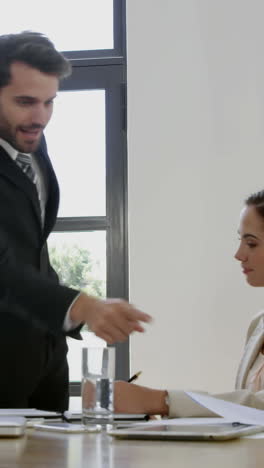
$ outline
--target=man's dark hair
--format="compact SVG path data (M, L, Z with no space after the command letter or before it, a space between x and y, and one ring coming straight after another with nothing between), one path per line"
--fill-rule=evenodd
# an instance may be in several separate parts
M0 88L7 86L11 79L10 66L15 62L21 62L38 70L44 73L55 75L59 79L63 79L71 74L71 66L68 60L59 52L55 48L52 42L47 37L40 33L27 31L21 33L4 35L0 36Z

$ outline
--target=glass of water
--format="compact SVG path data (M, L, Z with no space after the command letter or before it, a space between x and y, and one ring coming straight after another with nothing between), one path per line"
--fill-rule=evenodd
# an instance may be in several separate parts
M113 422L113 390L115 375L115 348L111 347L104 348L96 347L84 347L82 351L82 412L83 424L86 425L88 430L100 430Z

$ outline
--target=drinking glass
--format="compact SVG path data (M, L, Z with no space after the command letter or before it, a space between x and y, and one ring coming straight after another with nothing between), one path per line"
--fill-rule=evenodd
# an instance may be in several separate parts
M84 347L82 351L82 414L83 424L92 430L100 430L113 422L113 390L115 375L115 348L111 347Z

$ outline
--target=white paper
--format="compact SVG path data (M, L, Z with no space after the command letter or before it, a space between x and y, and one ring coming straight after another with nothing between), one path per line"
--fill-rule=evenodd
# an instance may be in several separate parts
M134 413L114 413L113 416L114 420L121 421L123 420L128 421L134 420L136 421L140 421L147 420L146 416L148 415L146 414L142 414L138 413L132 414ZM64 416L68 419L81 419L82 417L82 410L78 411L73 411L69 410L64 412Z
M264 411L233 403L209 396L192 392L185 392L189 397L202 406L225 418L229 419L229 421L242 423L247 424L264 425Z
M6 408L4 409L0 409L0 416L22 416L31 418L34 417L61 417L60 413L50 411L38 410L33 408L21 409L11 409Z

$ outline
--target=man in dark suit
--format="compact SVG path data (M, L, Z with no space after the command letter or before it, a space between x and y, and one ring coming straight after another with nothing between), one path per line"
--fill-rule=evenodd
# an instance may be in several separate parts
M52 114L53 104L61 79L69 75L71 71L70 63L58 52L47 38L37 33L25 33L0 36L0 366L1 372L0 407L34 407L50 410L65 410L68 406L68 375L66 333L79 338L80 325L86 322L91 330L109 343L125 340L132 331L143 331L140 321L148 322L150 317L122 300L101 300L59 284L57 275L50 264L46 242L56 220L59 200L59 188L48 154L43 132Z

